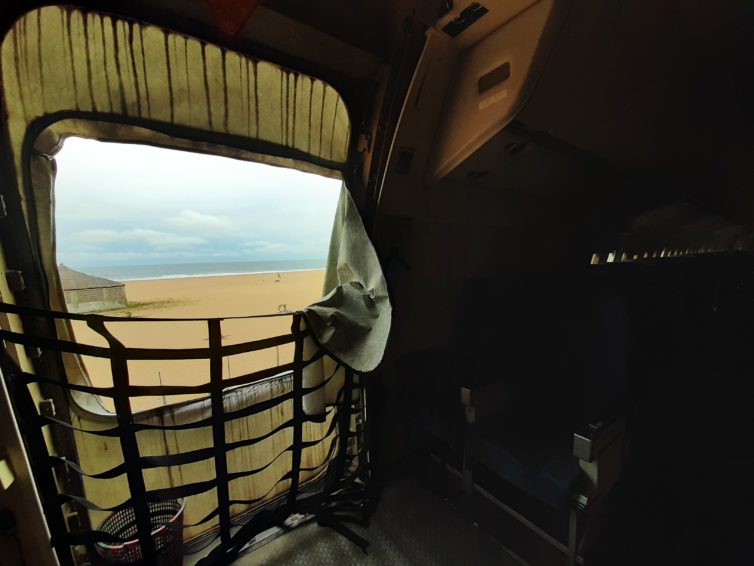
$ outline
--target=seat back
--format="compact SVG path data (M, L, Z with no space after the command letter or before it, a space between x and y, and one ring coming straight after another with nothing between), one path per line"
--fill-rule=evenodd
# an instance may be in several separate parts
M525 339L528 344L527 355L538 360L533 363L525 383L532 417L572 427L617 415L624 405L628 386L628 324L625 300L621 292L587 285L554 285L547 287L529 285L526 299L531 305L531 320L526 327L529 332Z
M621 292L578 282L564 282L563 278L541 275L503 284L485 278L470 282L462 294L456 314L453 339L450 347L455 387L460 387L461 382L473 385L501 379L509 393L504 408L511 418L530 423L547 423L552 426L575 426L598 419L609 418L623 407L628 385L628 318L625 298Z

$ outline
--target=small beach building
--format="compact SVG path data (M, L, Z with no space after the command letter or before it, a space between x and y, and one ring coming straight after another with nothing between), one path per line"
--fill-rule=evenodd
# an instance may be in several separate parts
M121 308L127 306L125 287L124 283L90 275L71 269L61 263L58 269L68 311L74 313L84 313L101 310Z

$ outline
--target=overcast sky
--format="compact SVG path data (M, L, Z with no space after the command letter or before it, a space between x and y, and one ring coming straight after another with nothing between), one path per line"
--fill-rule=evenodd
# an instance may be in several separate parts
M125 265L326 258L340 181L287 169L231 159L139 145L106 143L70 137L56 158L58 171L55 187L58 261L73 266Z

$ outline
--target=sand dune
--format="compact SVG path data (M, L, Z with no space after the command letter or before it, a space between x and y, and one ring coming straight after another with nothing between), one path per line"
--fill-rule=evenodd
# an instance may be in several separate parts
M148 348L185 348L206 347L208 340L207 323L193 321L139 322L137 318L152 317L189 318L231 317L274 313L300 309L317 300L321 295L325 270L313 271L133 281L126 282L126 291L129 303L136 305L130 310L131 318L125 318L127 313L121 311L125 321L108 323L107 327L125 346ZM175 361L129 361L130 381L134 384L197 384L209 381L209 363L204 360L179 360ZM290 315L272 318L226 320L221 323L224 344L233 344L288 333L291 323ZM262 351L224 358L224 377L232 377L291 361L293 346L288 345ZM111 386L112 378L108 360L85 357L83 361L93 385ZM74 332L77 340L84 343L106 346L105 340L82 323L74 322ZM134 399L132 406L135 411L189 399L186 395L164 399L149 397ZM110 400L103 399L107 407L112 408Z

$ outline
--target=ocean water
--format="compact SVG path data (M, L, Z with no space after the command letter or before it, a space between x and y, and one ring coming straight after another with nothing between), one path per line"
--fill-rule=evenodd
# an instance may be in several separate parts
M177 278L262 273L272 273L290 271L302 271L325 268L326 259L302 259L300 260L280 260L204 263L169 264L163 265L97 266L85 266L67 265L71 268L92 275L118 281Z

